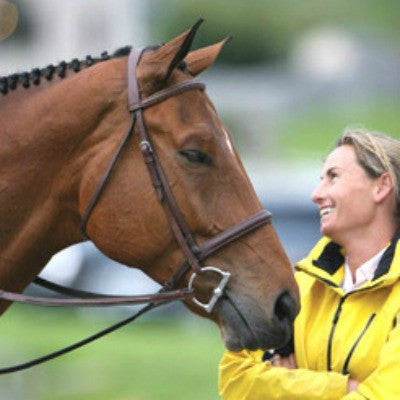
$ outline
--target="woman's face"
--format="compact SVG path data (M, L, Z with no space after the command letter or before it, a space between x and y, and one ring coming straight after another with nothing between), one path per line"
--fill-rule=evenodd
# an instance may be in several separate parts
M318 206L320 210L321 233L330 238L339 244L343 245L347 238L351 238L358 234L362 234L373 223L376 212L376 202L374 198L374 191L376 191L376 181L368 176L362 167L358 164L353 146L349 145L344 145L337 148L329 154L324 164L320 183L314 191L311 198Z

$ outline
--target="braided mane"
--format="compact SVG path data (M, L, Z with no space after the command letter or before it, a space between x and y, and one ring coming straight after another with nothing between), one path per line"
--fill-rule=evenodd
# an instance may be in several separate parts
M92 58L89 54L85 59L80 61L76 58L73 59L68 63L64 61L55 66L51 64L44 68L35 68L28 72L16 73L4 77L0 77L0 93L6 95L11 90L15 90L20 85L26 89L33 85L38 86L43 78L50 82L56 74L60 78L65 78L68 69L70 69L75 72L79 72L83 66L90 67L96 63L108 60L112 58L122 57L128 55L131 50L131 46L126 46L117 50L110 56L106 51L101 54L99 58Z

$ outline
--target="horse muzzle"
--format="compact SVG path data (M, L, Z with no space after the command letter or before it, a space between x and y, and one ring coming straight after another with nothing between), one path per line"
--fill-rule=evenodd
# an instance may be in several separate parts
M289 340L293 333L293 323L298 311L298 306L294 297L290 292L285 290L278 295L272 307L266 307L266 311L256 300L240 297L229 291L220 299L215 310L219 318L219 323L224 341L227 348L232 351L239 351L244 349L255 350L259 349L266 350L279 348L285 345Z

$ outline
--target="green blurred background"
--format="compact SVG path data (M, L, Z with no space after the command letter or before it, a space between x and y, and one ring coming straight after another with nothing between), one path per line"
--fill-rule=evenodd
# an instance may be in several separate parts
M0 377L0 393L2 399L79 400L109 400L192 399L196 400L217 399L217 364L224 350L217 327L205 321L188 314L187 310L181 309L179 317L164 317L167 308L161 312L155 313L152 318L146 318L68 355L26 371ZM0 328L1 366L23 362L70 344L92 334L126 315L120 311L112 316L108 313L102 317L97 313L87 313L71 312L66 310L56 311L48 309L42 312L27 306L16 305L1 318Z
M190 0L152 1L154 36L159 42L175 35L178 26L190 26L198 16L204 17L206 21L197 38L197 45L202 47L230 34L234 37L218 60L218 68L243 71L240 76L245 79L253 72L260 85L270 76L278 81L286 79L293 89L289 92L284 84L276 97L280 98L285 91L294 97L286 100L286 109L279 110L280 118L267 113L250 132L244 132L247 121L243 121L234 113L226 117L243 156L248 157L261 146L261 156L300 161L310 158L320 160L326 153L339 134L346 126L353 125L386 132L399 138L400 132L399 108L400 104L399 83L400 2L393 0L346 0L320 1L316 0L300 1L288 0L276 1L255 0L247 3L239 0L202 1ZM256 143L249 147L248 135L256 137ZM267 134L273 136L275 140L259 140Z
M204 74L210 96L233 135L246 166L267 178L277 171L295 170L297 175L286 175L284 189L279 183L267 189L278 191L277 197L290 197L289 187L299 185L297 177L311 172L317 178L320 162L345 126L354 125L383 131L400 138L399 108L400 104L400 2L396 0L255 0L247 2L236 0L71 0L62 3L50 0L18 0L20 19L15 34L0 43L0 75L88 54L96 55L103 50L113 50L128 43L135 46L165 42L187 29L200 17L206 19L195 41L195 47L211 44L232 33L233 39L223 51L214 68ZM13 400L88 399L159 400L168 399L217 399L217 365L223 351L218 329L212 323L194 316L179 305L159 312L71 355L25 372L0 378L0 397ZM125 315L122 311L108 312L39 310L32 307L14 306L0 319L1 366L25 361L84 337ZM295 259L302 255L298 251L290 254ZM88 288L101 291L105 287Z

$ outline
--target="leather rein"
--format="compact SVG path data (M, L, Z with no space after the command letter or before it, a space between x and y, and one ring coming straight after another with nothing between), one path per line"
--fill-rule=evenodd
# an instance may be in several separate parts
M81 306L86 307L125 305L143 303L149 303L136 314L90 337L58 351L31 361L8 368L0 368L0 374L18 371L44 362L78 348L123 326L132 321L145 312L151 309L175 300L190 300L210 314L223 293L231 274L214 266L202 266L201 261L221 248L265 224L271 222L271 213L264 210L237 224L201 244L197 243L177 203L165 173L147 130L144 122L143 111L171 97L190 90L205 90L205 84L193 80L180 83L159 91L142 100L140 94L136 72L141 56L145 49L141 49L132 49L128 59L128 109L131 115L130 125L93 194L82 216L81 231L84 238L90 240L86 230L89 219L100 198L118 159L129 138L133 135L136 127L140 140L140 148L159 202L163 209L171 229L184 255L185 260L175 274L165 282L159 292L147 295L125 296L115 296L105 295L68 288L48 281L39 277L35 279L34 283L56 292L76 298L72 299L59 298L55 299L36 297L0 290L0 299L10 301L46 306ZM207 272L218 274L221 278L219 283L215 288L208 303L204 303L195 298L193 285L196 277ZM176 289L183 277L192 270L186 289Z

